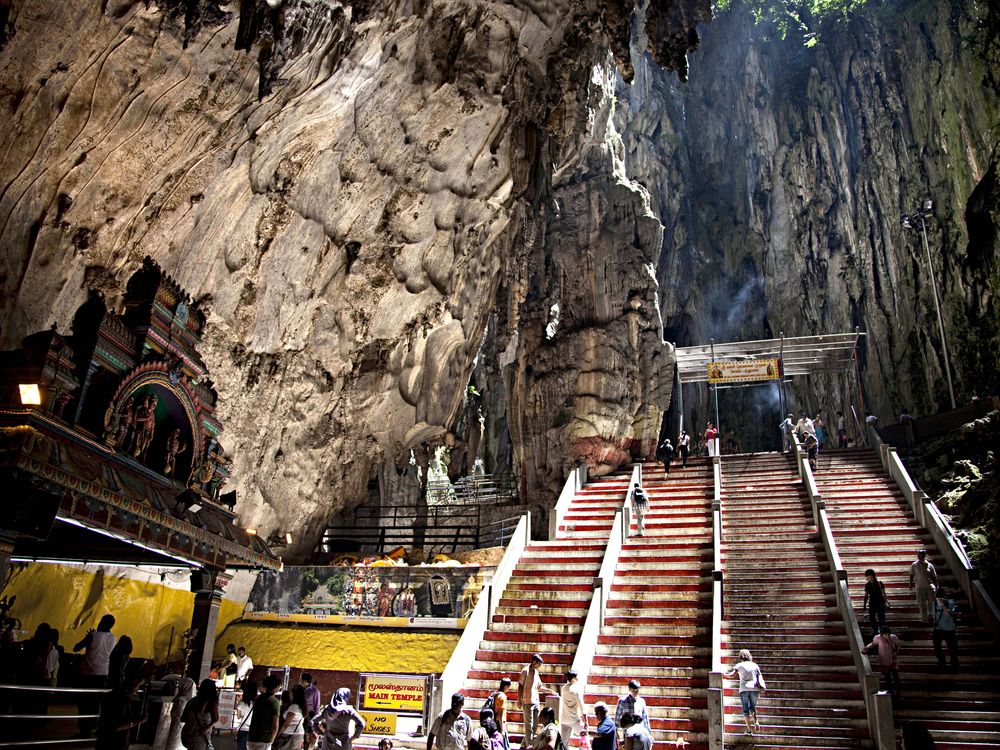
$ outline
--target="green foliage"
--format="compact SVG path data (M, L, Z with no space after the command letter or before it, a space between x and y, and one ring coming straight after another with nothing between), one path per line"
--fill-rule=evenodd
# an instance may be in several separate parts
M715 0L715 12L719 14L741 8L745 8L754 16L755 22L769 27L779 39L784 40L791 34L802 36L805 47L813 47L819 42L822 29L833 23L845 23L853 12L870 5L880 4L883 0Z
M338 568L329 576L325 582L325 586L330 597L342 596L345 592L345 586L350 572L350 568Z
M301 580L301 597L304 599L312 595L319 586L320 582L313 568L304 568Z

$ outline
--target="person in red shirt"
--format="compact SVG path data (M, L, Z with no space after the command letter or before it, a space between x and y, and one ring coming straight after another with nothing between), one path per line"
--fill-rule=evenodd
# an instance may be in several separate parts
M887 689L894 700L898 701L901 696L900 681L897 660L900 646L898 637L892 633L889 625L882 625L879 634L874 637L871 643L866 646L866 651L878 654L878 667L885 680Z
M708 455L711 457L716 455L717 445L715 441L718 436L718 430L714 427L712 422L710 420L705 431L705 439L708 449Z

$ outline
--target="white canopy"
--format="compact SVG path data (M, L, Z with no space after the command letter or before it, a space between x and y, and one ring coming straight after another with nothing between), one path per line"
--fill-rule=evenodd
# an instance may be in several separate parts
M675 354L680 383L708 382L708 364L713 361L733 361L759 359L782 359L785 377L811 374L832 373L846 373L852 365L857 342L864 333L856 332L812 336L786 337L764 340L705 344L691 347L676 347Z

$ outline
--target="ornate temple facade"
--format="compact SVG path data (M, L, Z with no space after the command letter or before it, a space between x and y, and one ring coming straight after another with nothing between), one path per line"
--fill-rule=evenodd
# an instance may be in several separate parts
M181 288L149 258L128 281L122 312L111 311L96 292L77 310L69 336L50 329L24 338L21 349L0 353L0 477L7 488L4 512L0 518L0 574L5 574L12 559L188 566L199 574L192 576L196 599L194 627L214 642L214 620L228 568L281 569L281 562L260 538L239 526L233 510L236 493L224 493L231 465L219 440L223 428L216 414L217 396L198 348L205 323L204 315ZM211 655L211 643L201 643L190 668L194 674Z

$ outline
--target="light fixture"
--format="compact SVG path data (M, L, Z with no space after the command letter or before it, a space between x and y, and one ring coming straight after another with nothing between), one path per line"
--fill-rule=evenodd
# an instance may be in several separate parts
M269 547L276 548L286 547L292 544L293 538L292 534L289 532L281 532L275 531L267 538L266 543Z
M19 384L19 392L22 405L41 405L41 396L38 384Z
M934 217L932 199L924 199L920 210L910 215L901 214L901 225L906 230L917 230L921 232L928 265L927 275L931 283L942 348L943 361L946 376L951 409L956 409L956 403L952 378L949 350L935 274L927 236L928 221Z
M258 534L257 529L253 527L248 527L244 530L248 535L255 536Z

